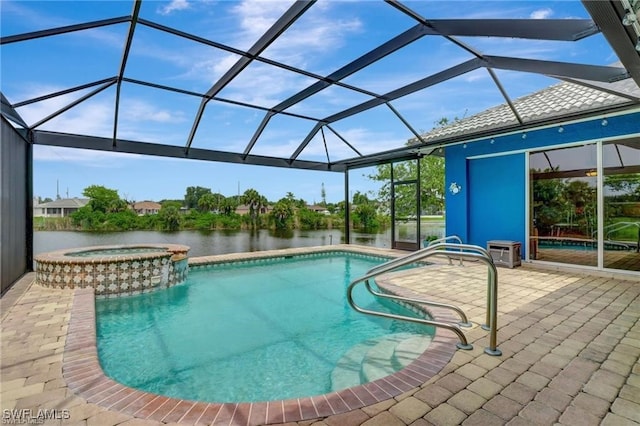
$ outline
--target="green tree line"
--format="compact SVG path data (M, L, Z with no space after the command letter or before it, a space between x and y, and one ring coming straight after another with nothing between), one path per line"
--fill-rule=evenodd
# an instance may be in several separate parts
M130 203L120 197L117 190L98 185L92 185L84 189L83 194L90 202L66 218L35 218L34 227L41 230L119 231L140 230L172 231L185 230L204 230L277 229L301 229L310 230L340 228L344 227L344 202L334 203L326 203L324 184L320 193L323 200L320 204L327 212L321 212L310 209L303 199L297 199L291 191L278 201L271 203L255 189L247 189L242 195L226 197L207 188L196 186L186 188L184 200L162 200L159 213L139 215L130 207ZM358 203L352 212L353 227L371 230L377 229L386 222L379 218L373 202L358 192L353 196ZM247 210L246 214L237 214L237 208L243 204Z

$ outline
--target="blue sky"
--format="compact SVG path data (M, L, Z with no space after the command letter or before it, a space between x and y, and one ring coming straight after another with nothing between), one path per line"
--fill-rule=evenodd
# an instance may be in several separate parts
M34 150L34 195L54 198L58 182L61 196L80 196L86 185L99 184L118 190L121 196L137 201L182 198L187 186L203 186L230 196L252 187L274 202L290 191L309 202L320 201L321 185L325 186L328 202L344 199L344 174L293 170L36 146ZM381 1L318 1L261 55L319 75L327 75L417 23ZM2 92L12 103L117 75L128 25L122 24L2 46ZM239 59L237 55L138 25L124 75L203 94ZM241 49L248 49L292 2L262 1L164 1L142 1L141 18ZM156 90L134 84L122 84L118 138L184 147L201 99L196 97ZM418 131L428 131L439 118L465 117L504 102L486 70L481 69L394 101L393 106ZM469 54L441 37L425 37L348 78L344 82L381 94L472 58ZM1 1L2 36L127 15L132 11L131 1ZM589 18L580 1L405 1L408 6L427 18ZM458 38L486 54L606 65L617 60L600 34L574 43L490 38ZM264 116L263 111L211 101L206 109L192 147L242 152ZM218 94L221 98L271 107L316 81L312 78L253 61L240 76ZM333 127L363 154L400 147L413 135L385 105L335 123ZM112 137L115 88L110 88L38 127L46 130ZM315 124L311 121L279 115L273 118L251 153L260 155L289 156ZM365 101L370 97L333 85L290 108L289 112L322 118ZM498 75L512 99L522 96L558 82L547 77L497 70ZM28 123L33 124L93 89L88 89L16 109ZM354 157L356 153L327 131L327 146L331 160ZM374 190L379 185L362 177L372 170L356 170L350 173L351 192ZM318 135L298 158L326 161L326 151Z

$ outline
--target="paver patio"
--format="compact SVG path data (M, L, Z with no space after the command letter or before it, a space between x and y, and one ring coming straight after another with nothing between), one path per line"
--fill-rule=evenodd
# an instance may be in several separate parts
M477 325L485 322L486 267L466 261L464 266L442 264L421 270L397 273L384 280L384 285L398 292L428 295L433 300L450 302L461 306L475 326L465 333L475 348L471 351L458 351L439 373L422 385L394 398L337 415L296 423L302 425L383 425L497 425L502 424L639 425L640 418L640 278L633 276L545 270L526 265L515 269L499 268L498 346L504 355L495 357L484 354L489 336ZM32 284L34 274L28 274L2 297L1 364L1 403L4 424L14 420L10 415L24 409L54 410L68 418L47 420L43 424L86 425L152 425L160 422L141 419L88 402L69 389L62 375L63 361L74 291L50 289ZM187 413L165 418L185 424L196 422L202 416ZM231 422L231 414L224 424Z

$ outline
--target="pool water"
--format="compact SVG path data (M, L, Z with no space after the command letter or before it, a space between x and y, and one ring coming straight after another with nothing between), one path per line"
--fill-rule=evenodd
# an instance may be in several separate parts
M434 334L431 327L363 315L354 311L347 303L345 293L349 282L387 259L341 252L334 253L236 264L218 265L209 269L193 268L185 284L156 292L134 296L96 300L99 361L107 375L123 384L146 391L184 399L214 402L263 401L316 395L331 391L331 374L339 359L358 343L387 334L406 332ZM393 303L380 306L362 285L356 288L355 301L362 306L409 315L413 314Z
M542 241L538 244L538 248L543 249L562 249L584 251L597 251L597 242L593 241L565 240L550 240L548 241ZM633 246L624 242L612 242L604 241L604 250L615 250L617 251L632 250Z

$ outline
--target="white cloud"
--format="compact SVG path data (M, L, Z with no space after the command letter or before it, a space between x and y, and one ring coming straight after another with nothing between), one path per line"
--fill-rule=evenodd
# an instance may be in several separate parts
M168 128L160 125L168 124L172 125L184 123L189 119L183 110L177 108L164 108L148 101L139 98L123 96L120 103L118 137L125 139L153 142L164 141L164 143L182 143L186 136L173 126ZM43 124L37 129L66 133L96 136L101 137L113 137L114 109L114 94L108 90L75 106ZM80 92L75 94L67 94L25 106L17 109L27 124L32 125L60 110L81 96L86 92ZM41 85L34 85L28 87L21 99L29 99L46 94L60 91L60 87Z
M332 15L332 10L327 3L320 6L314 5L299 20L304 20L304 25L293 25L265 50L263 56L297 67L303 68L313 59L319 57L321 53L333 49L338 49L343 45L346 34L361 31L362 23L357 19L341 19ZM312 83L302 76L284 71L275 67L262 65L255 63L244 70L232 85L233 89L224 92L227 97L247 102L255 102L265 106L270 106L282 100L284 91L290 91L292 86L300 85L300 89ZM232 7L231 12L238 22L239 28L230 44L247 49L256 42L290 6L291 2L284 2L245 0ZM215 81L229 69L239 58L234 55L228 55L221 60L197 62L192 66L192 70L207 69L211 71L205 75Z
M86 100L82 103L70 109L41 125L38 129L70 133L89 134L107 136L112 128L113 118L113 105L102 99L93 98ZM86 92L79 92L74 94L69 94L56 97L16 109L28 125L32 125L67 106ZM61 90L61 87L42 85L33 85L26 88L25 94L18 97L22 99L31 99L41 95L55 92Z
M244 43L248 47L267 31L277 20L291 5L291 1L253 0L244 0L239 2L229 11L238 18L241 31L237 34L238 42Z
M225 89L219 95L223 97L266 107L270 107L278 103L288 94L296 90L301 90L308 85L312 84L314 81L278 68L274 68L260 63L253 63L242 73Z
M134 122L147 121L159 123L176 122L185 122L185 115L182 111L160 108L151 103L140 99L130 98L126 98L122 100L120 107L121 114L128 120Z
M462 79L463 78L465 82L470 83L481 81L488 81L490 77L490 76L483 68L482 70L478 70L463 75ZM477 71L482 71L480 72L475 72Z
M533 19L546 19L550 18L553 14L553 10L549 8L542 8L544 9L539 9L534 11L530 14L530 18Z
M116 153L111 152L59 147L40 145L34 146L34 161L45 162L55 162L76 163L83 166L98 168L120 168L125 167L123 160L139 159L144 157L139 155Z
M175 11L179 11L189 9L191 5L187 0L172 0L169 4L164 6L157 9L157 13L164 15L168 15Z
M408 137L400 137L389 132L377 132L361 127L354 127L343 130L337 130L339 134L360 152L364 155L400 147L406 143ZM301 139L272 134L269 140L259 139L251 154L289 158L301 143ZM356 153L347 145L330 131L324 130L329 156L332 161L348 158L357 157ZM301 153L298 159L303 160L326 161L326 153L320 132L318 132Z

